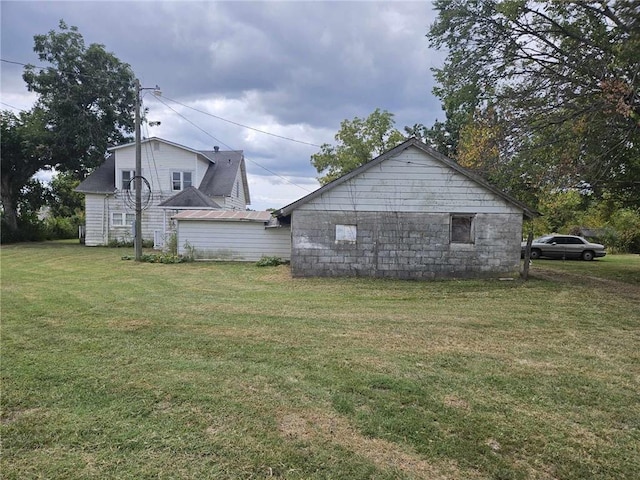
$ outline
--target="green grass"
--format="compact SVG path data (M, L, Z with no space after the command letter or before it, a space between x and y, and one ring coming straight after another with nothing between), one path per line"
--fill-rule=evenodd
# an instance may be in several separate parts
M1 250L2 312L2 368L1 463L2 479L152 478L428 479L633 479L640 470L640 314L640 256L610 257L592 262L534 262L530 282L484 281L411 282L360 279L291 279L287 266L260 268L252 264L226 263L147 264L121 260L123 250L50 243L3 246ZM555 270L585 268L568 276L555 274ZM589 277L608 276L606 283Z
M546 270L560 271L579 275L585 277L593 277L614 280L640 286L640 255L636 254L628 254L624 255L610 255L588 262L577 260L541 259L533 261L534 267Z

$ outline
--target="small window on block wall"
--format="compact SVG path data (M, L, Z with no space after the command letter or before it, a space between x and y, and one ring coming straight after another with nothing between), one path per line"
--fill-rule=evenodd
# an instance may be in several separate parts
M454 243L473 244L475 239L474 226L474 215L462 214L460 215L456 214L451 216L450 229L450 242Z
M355 244L357 236L357 225L343 225L337 224L335 232L335 242L338 244Z

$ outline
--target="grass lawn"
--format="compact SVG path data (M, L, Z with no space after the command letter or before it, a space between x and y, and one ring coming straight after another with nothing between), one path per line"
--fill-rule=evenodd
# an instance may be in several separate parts
M252 264L229 263L151 264L120 260L129 251L56 243L9 245L1 248L2 451L0 467L3 479L147 479L265 479L638 479L640 459L640 256L608 257L592 262L535 261L529 282L487 281L410 282L362 279L291 279L287 266L258 268Z

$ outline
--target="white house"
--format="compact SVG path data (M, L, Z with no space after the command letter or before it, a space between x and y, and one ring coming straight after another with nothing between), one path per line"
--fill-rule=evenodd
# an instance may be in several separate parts
M162 247L168 234L176 230L171 217L183 210L205 209L245 211L250 201L245 162L242 151L224 151L215 146L213 150L197 150L158 138L152 137L141 142L142 190L143 211L142 216L142 236L144 240L154 240L155 247ZM110 156L77 187L77 191L85 194L86 217L85 244L91 246L108 244L112 241L129 241L133 239L132 228L135 218L135 193L134 189L135 163L135 142L108 149Z

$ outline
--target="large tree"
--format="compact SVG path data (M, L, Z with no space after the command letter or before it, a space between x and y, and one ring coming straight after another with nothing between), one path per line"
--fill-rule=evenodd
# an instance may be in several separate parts
M16 115L9 111L0 111L0 135L2 159L1 163L0 186L0 196L2 203L5 226L14 233L18 227L18 207L29 189L26 188L34 174L51 163L48 133L43 112L37 108L30 112L26 112Z
M405 136L394 127L393 113L377 109L366 118L356 117L352 120L345 120L341 122L340 129L335 136L336 146L324 143L321 147L321 151L311 156L311 163L322 176L318 178L321 184L326 184L355 169L391 148L396 146L405 140Z
M29 90L38 93L37 107L46 113L47 127L51 134L51 162L48 166L61 171L72 172L79 178L102 162L108 145L122 142L133 130L136 93L133 73L129 65L120 61L114 54L106 51L104 46L96 43L87 46L77 27L67 25L61 20L58 31L52 30L46 34L34 36L34 50L38 55L39 60L50 64L52 68L26 67L23 76Z
M604 1L457 0L436 0L434 4L439 16L428 34L432 46L447 48L448 55L443 67L435 71L438 86L434 91L442 99L457 147L456 156L472 166L480 165L485 172L516 172L522 182L535 188L554 186L558 188L585 187L596 193L613 192L630 204L640 205L640 42L640 6L632 0Z
M12 230L17 230L20 199L34 174L41 169L53 169L70 174L73 178L81 179L92 169L102 163L108 145L122 142L133 129L136 92L133 73L128 64L123 63L99 44L85 45L84 40L76 27L69 27L61 20L58 30L34 37L34 50L41 62L51 64L46 68L26 65L23 77L29 90L39 94L34 109L16 116L8 112L2 112L2 190L1 197L6 227Z

